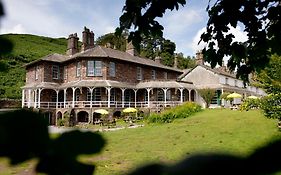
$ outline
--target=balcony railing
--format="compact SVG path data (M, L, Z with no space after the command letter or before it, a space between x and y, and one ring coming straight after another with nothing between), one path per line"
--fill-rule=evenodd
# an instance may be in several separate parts
M73 101L68 101L64 102L57 102L59 103L53 102L24 102L24 107L30 107L46 109L53 109L72 108L98 108L102 108L100 107L107 108L107 107L114 108L124 108L128 107L145 108L154 108L173 107L181 104L181 102L179 101L165 101L167 102L161 101L154 101L146 102L148 101L142 102L131 102L125 101L127 102L117 101L110 101L109 105L107 101L91 101L93 102L87 101L75 101L73 106Z

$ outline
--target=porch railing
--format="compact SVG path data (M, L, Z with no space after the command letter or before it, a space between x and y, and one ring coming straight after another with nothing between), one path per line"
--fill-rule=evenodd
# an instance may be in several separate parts
M119 108L133 107L140 108L149 108L147 107L154 108L173 107L181 104L181 102L179 101L166 101L168 102L160 101L154 101L146 102L148 101L136 102L132 102L124 101L126 102L118 101L110 101L110 107ZM53 102L40 102L40 105L39 102L24 102L24 107L32 107L48 109L55 109L60 108L58 109L65 108L72 108L73 106L73 102L71 101L68 101L64 102L57 102L59 103ZM107 108L108 106L108 101L91 101L93 102L87 101L75 101L74 104L74 108L91 108L89 107L95 108L100 107Z

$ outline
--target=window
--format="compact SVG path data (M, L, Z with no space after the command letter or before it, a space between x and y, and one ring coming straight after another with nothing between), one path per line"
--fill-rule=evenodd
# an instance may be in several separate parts
M166 93L166 100L169 101L172 99L171 90L169 88Z
M39 71L39 67L38 64L35 68L35 80L38 80Z
M77 62L76 69L76 77L80 77L81 75L81 62Z
M57 65L53 65L52 68L52 78L54 79L58 79L59 77L59 66Z
M79 101L80 95L80 90L78 89L76 89L75 94L75 101Z
M109 76L114 77L115 77L116 72L115 63L114 62L110 62L109 67Z
M141 67L137 67L137 80L142 80L142 71Z
M89 62L88 60L87 67L87 76L102 76L102 61L96 61L90 60Z
M164 79L168 79L168 75L167 72L164 72Z
M225 84L229 84L229 79L227 78L225 78Z
M156 71L154 70L152 70L151 74L152 72L151 77L154 81L156 78Z
M67 66L64 66L64 78L66 81L68 73L67 70Z

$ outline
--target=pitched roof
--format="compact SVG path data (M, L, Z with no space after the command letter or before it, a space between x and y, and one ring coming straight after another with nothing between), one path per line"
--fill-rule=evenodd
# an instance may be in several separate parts
M65 55L54 53L55 54L50 54L39 59L31 62L24 65L25 67L36 63L41 61L45 61L58 62L60 63L65 61L69 59L70 57Z
M151 66L175 71L183 73L182 72L182 70L171 67L166 66L160 63L158 63L150 59L144 58L138 56L134 56L126 52L121 51L109 48L103 47L98 45L98 46L95 47L87 50L83 52L73 55L73 57L97 57L112 58L120 60L134 63Z
M206 69L207 70L208 70L216 74L223 75L228 77L235 78L236 80L236 75L232 73L226 72L220 69L214 68L208 67L210 66L202 65L201 64L196 66L192 69L188 69L183 71L185 72L181 75L180 75L178 79L179 79L179 80L183 78L188 74L194 69L199 66L200 66Z
M144 58L138 56L134 56L126 52L121 51L109 48L106 48L98 45L93 48L89 49L85 51L77 53L71 56L64 55L58 54L51 54L41 58L35 61L25 65L26 66L31 65L38 62L43 60L46 61L51 61L61 63L72 60L78 58L83 58L87 57L91 58L94 57L107 58L111 58L120 60L133 63L141 64L164 69L169 70L170 70L182 73L183 72L182 70L171 67L166 66L160 63L158 63L150 59Z

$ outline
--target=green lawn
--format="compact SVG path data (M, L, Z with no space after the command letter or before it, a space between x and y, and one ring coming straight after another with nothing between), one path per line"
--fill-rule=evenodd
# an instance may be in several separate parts
M132 129L126 129L102 133L107 141L107 145L99 155L94 155L90 157L81 157L81 160L89 163L93 163L97 165L97 169L95 174L99 175L114 174L122 174L131 170L137 166L153 162L162 162L171 164L180 160L187 156L200 152L225 152L242 156L246 156L255 150L255 148L263 145L272 139L281 136L281 132L278 131L275 120L266 118L258 111L251 111L245 112L226 110L206 110L186 119L180 119L168 124L146 125L143 127ZM0 164L0 173L2 168L2 174L18 174L29 169L30 165L27 163L20 167L9 169Z
M185 119L177 120L170 124L155 125L151 125L140 128L120 130L121 131L103 133L108 142L103 152L98 156L88 159L89 163L97 161L97 174L115 174L118 172L124 172L137 166L151 162L159 161L163 162L172 163L182 159L187 156L200 152L214 152L214 151L231 153L245 156L251 153L257 147L261 146L271 139L275 137L281 136L281 132L278 131L275 120L265 118L259 111L251 111L245 112L226 110L206 110L195 115Z

